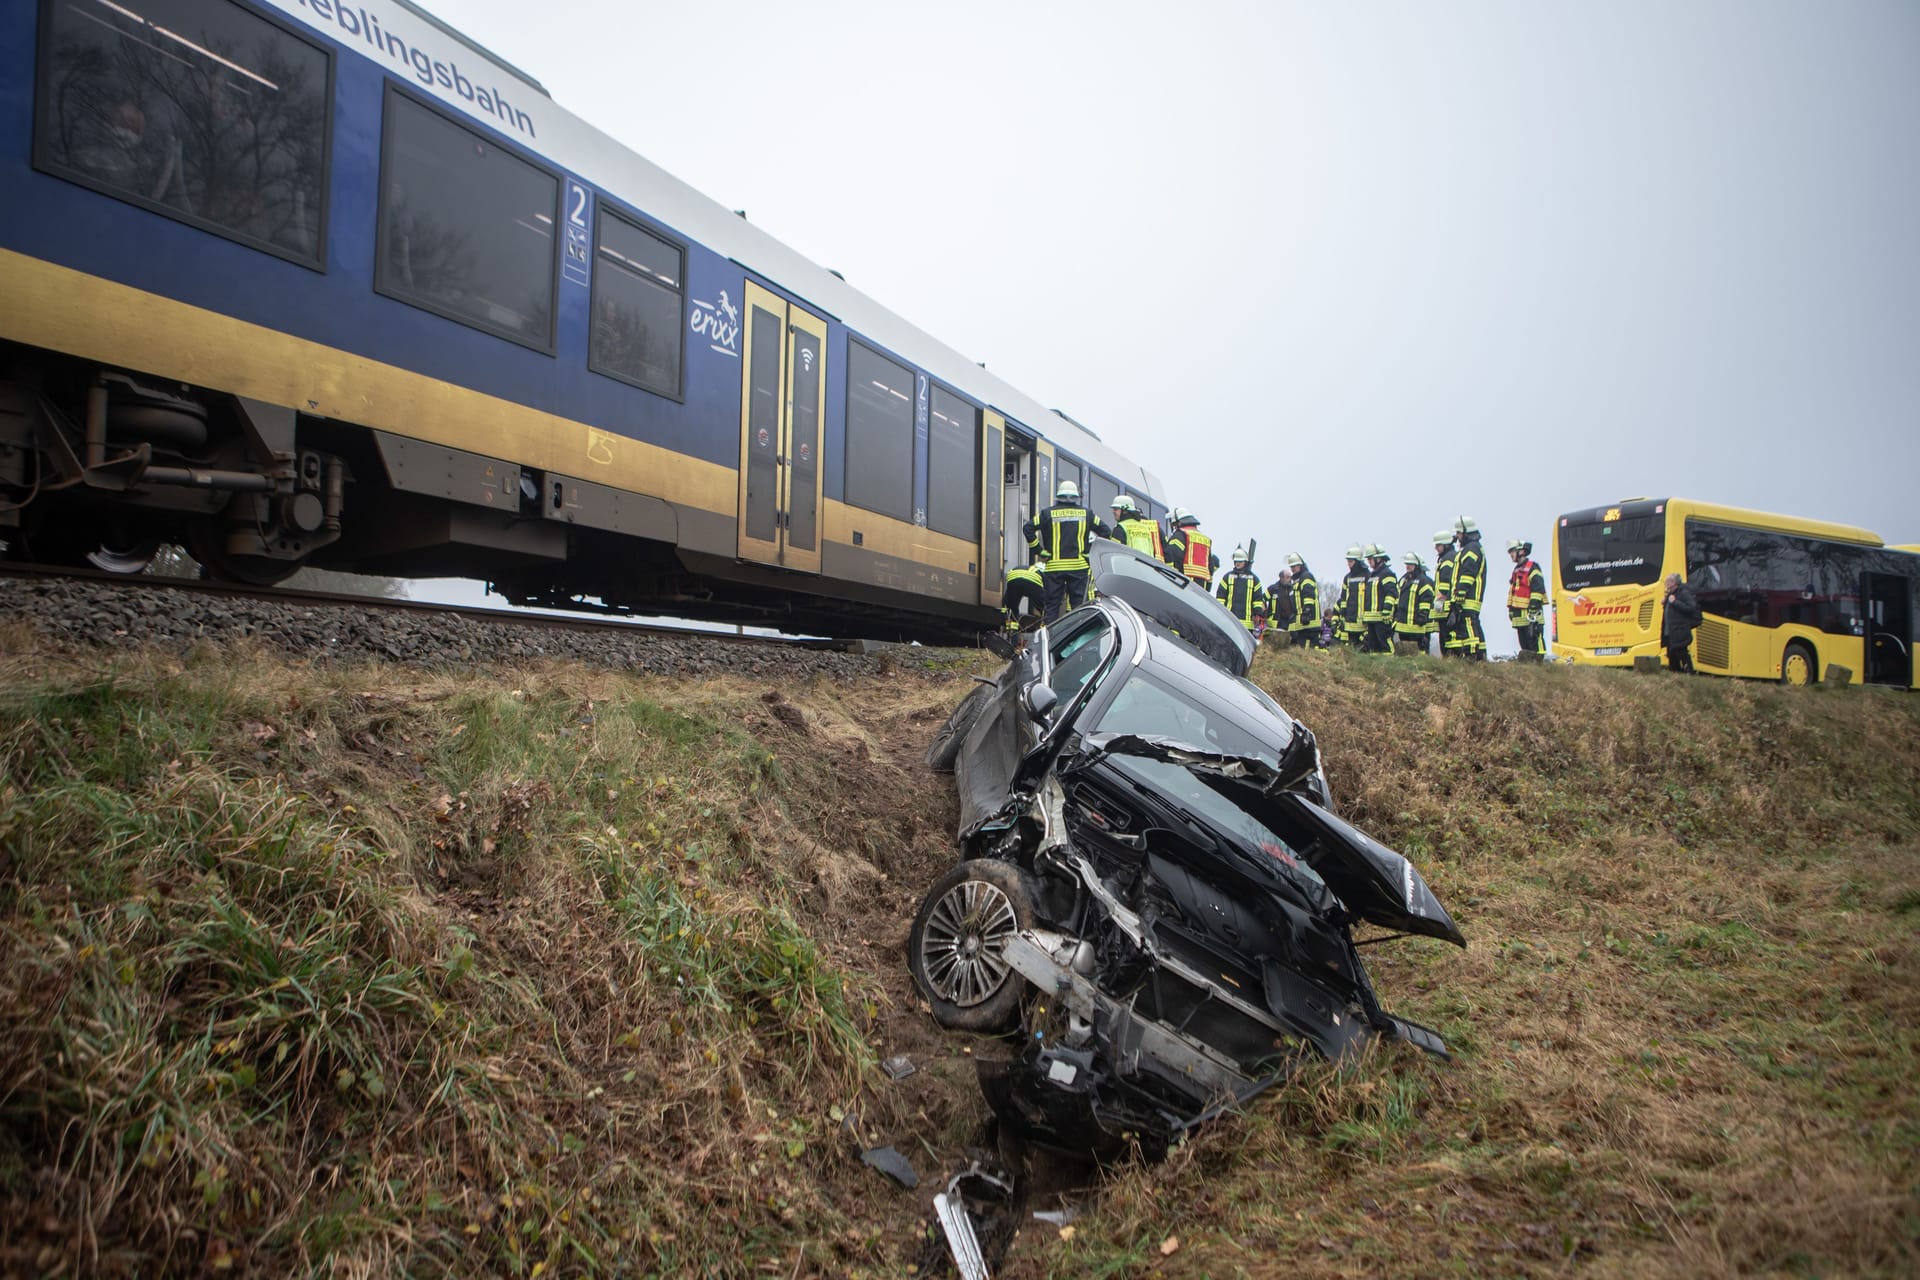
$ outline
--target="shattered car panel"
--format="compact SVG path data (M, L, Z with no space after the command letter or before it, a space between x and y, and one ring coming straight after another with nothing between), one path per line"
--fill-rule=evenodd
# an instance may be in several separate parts
M1099 597L1125 602L1149 622L1186 642L1231 675L1244 676L1257 648L1251 632L1207 589L1178 569L1115 540L1095 539L1089 548L1090 578Z
M937 885L920 915L944 921L940 948L992 947L993 968L1009 983L992 1006L996 1016L1024 1020L1021 1055L982 1069L982 1085L999 1114L1039 1140L1102 1153L1134 1140L1151 1145L1258 1093L1310 1058L1339 1058L1372 1039L1402 1040L1444 1055L1440 1036L1381 1009L1350 932L1357 921L1465 945L1461 931L1408 860L1333 815L1315 737L1258 689L1158 632L1123 602L1103 599L1047 628L973 705L954 764L962 802L961 863ZM1009 905L992 936L967 933L965 905L983 884ZM938 1011L946 1005L919 920L909 945L915 977ZM974 1017L970 1030L1005 1030Z

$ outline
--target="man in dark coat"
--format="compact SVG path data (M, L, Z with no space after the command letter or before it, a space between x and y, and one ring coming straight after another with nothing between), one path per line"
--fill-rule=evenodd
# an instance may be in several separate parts
M1682 581L1678 572L1667 576L1661 636L1667 654L1669 670L1691 674L1696 672L1689 652L1694 631L1702 619L1702 610L1692 589Z

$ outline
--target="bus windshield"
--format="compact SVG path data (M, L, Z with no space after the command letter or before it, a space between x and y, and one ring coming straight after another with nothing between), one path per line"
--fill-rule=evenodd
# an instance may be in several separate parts
M1664 514L1645 514L1608 521L1568 521L1559 529L1560 585L1568 590L1617 585L1648 585L1660 580L1664 548L1666 520Z

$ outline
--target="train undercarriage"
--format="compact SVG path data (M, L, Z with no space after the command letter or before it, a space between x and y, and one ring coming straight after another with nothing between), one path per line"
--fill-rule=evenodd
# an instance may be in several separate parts
M166 546L182 547L210 578L269 587L306 567L399 578L477 578L514 605L615 614L661 615L765 627L787 632L943 643L972 643L984 624L979 609L825 577L802 576L685 546L679 509L661 500L255 400L10 345L0 348L0 540L9 559L130 574L144 572Z

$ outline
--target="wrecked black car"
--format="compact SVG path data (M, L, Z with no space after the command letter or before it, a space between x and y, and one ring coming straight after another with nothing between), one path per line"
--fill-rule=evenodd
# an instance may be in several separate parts
M1231 675L1246 675L1257 648L1252 633L1205 587L1179 569L1120 542L1095 538L1089 546L1090 579L1099 598L1125 601L1152 623L1174 632Z
M909 934L909 967L940 1024L988 1034L1023 1029L1019 1056L982 1073L983 1087L1000 1118L1034 1141L1097 1154L1162 1147L1181 1131L1249 1098L1312 1058L1336 1059L1375 1039L1400 1040L1445 1055L1439 1035L1380 1008L1350 931L1359 922L1465 945L1461 932L1410 862L1334 815L1314 736L1253 684L1226 671L1123 601L1105 598L1063 617L955 712L929 757L955 770L961 805L960 861L926 894Z

